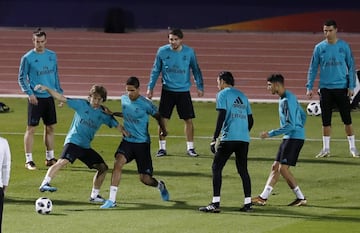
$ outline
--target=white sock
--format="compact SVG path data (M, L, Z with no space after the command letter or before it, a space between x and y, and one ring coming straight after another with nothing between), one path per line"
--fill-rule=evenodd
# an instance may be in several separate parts
M268 199L268 198L270 195L273 189L274 188L268 185L267 184L264 188L263 192L260 194L260 197L263 199Z
M351 149L352 148L356 148L355 143L355 135L350 135L352 136L347 136L347 137L349 144L349 148Z
M91 195L90 197L92 198L96 198L99 194L99 189L92 188Z
M159 149L167 150L166 149L166 140L159 140Z
M305 199L305 198L299 187L300 186L296 186L293 190L293 191L298 199Z
M46 154L46 159L49 160L53 159L54 157L54 150L50 150L48 151L47 149Z
M328 150L329 152L330 148L330 136L323 136L323 150Z
M194 149L194 142L189 142L188 140L187 145L187 150Z
M212 199L212 203L220 203L220 196L214 196Z
M111 201L116 202L116 197L118 189L118 187L114 186L110 186L110 191L109 198Z
M245 197L244 202L245 205L248 204L252 203L251 202L251 197Z
M26 160L26 164L27 163L31 161L33 161L32 154L33 153L25 153Z
M46 175L43 180L40 186L41 187L46 184L50 184L51 180L51 177L50 177Z

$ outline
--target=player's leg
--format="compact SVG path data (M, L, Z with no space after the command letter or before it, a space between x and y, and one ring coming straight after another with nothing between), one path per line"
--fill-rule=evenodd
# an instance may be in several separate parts
M161 94L159 106L159 112L164 121L166 126L169 119L170 120L172 113L173 109L175 106L175 102L176 96L174 96L174 93L166 90L162 89ZM156 155L158 157L164 156L167 155L166 146L166 137L160 134L160 128L159 130L159 149Z
M346 135L348 140L350 153L353 157L359 157L359 153L356 147L355 142L355 137L352 124L351 111L351 107L348 96L347 95L347 89L344 89L338 93L337 94L337 103L339 106L339 110L341 118L344 124L344 127Z
M243 186L244 196L244 206L239 210L243 212L248 212L252 211L251 196L251 181L250 176L248 170L247 162L248 160L248 151L249 143L247 142L234 142L236 143L232 143L234 147L236 161L236 165L237 171L241 178Z
M220 211L220 197L221 193L222 177L222 171L227 161L233 152L232 148L231 147L228 142L220 142L218 149L215 154L214 157L212 165L212 181L213 195L212 200L208 206L204 206L199 208L199 211L206 212L215 213L219 213Z
M180 92L178 93L177 94L176 103L176 107L178 114L179 118L184 120L184 133L186 138L187 154L192 157L197 157L198 155L195 150L194 145L194 127L192 119L195 118L195 114L192 101L190 92Z
M121 141L121 142L115 153L115 159L112 173L110 186L109 191L109 199L105 201L105 203L99 208L105 209L112 208L116 206L116 201L118 189L118 187L120 184L122 176L122 171L125 164L132 161L133 157L131 157L132 152L130 151L132 150L131 143L125 141Z
M134 151L137 168L139 174L139 178L142 183L146 185L154 187L159 189L160 194L163 201L168 201L170 197L169 193L165 185L165 182L160 180L159 181L153 177L153 165L152 163L150 143L143 143L139 144L134 145L133 151Z
M34 140L34 136L36 128L39 124L41 116L41 110L39 105L35 105L28 102L28 112L27 110L28 116L27 125L26 130L24 136L24 144L25 156L26 160L25 167L30 170L35 170L36 166L34 162L32 153Z
M332 91L333 90L321 88L323 89L320 89L320 100L322 123L322 135L323 146L321 150L316 156L318 158L326 157L330 156L330 150L331 126L331 122L333 107L335 103L334 98L332 92Z
M53 165L57 161L54 156L54 144L55 124L57 123L57 119L56 110L54 99L50 97L51 98L39 99L39 104L40 102L43 106L43 121L45 126L44 129L43 139L46 147L46 153L45 166L49 166Z

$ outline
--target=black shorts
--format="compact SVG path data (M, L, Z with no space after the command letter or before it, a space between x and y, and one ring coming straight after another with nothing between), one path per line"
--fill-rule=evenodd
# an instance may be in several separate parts
M122 140L116 152L115 153L115 158L117 154L123 154L125 157L128 163L135 159L137 166L137 170L139 174L147 174L151 176L153 175L153 168L150 147L150 143L136 143L128 142L124 140Z
M301 150L304 144L304 140L300 139L283 139L282 143L280 144L278 152L275 160L281 163L281 164L285 164L291 166L296 166L297 161Z
M90 148L86 149L72 143L68 143L66 144L65 144L61 155L60 158L69 160L72 164L77 159L78 159L88 166L89 169L95 168L93 164L99 164L103 163L106 164L100 154L99 154L94 150Z
M249 144L248 142L240 141L222 141L219 145L216 153L214 159L212 167L214 169L219 169L221 170L225 165L227 161L233 153L235 153L236 165L238 172L240 173L243 171L247 170L247 162L248 156Z
M190 92L189 91L185 92L175 92L162 89L159 107L159 111L162 117L169 119L171 118L172 112L175 106L176 106L177 112L180 119L185 119L183 120L191 119L195 118L195 114L192 101Z
M52 125L57 123L57 120L56 111L54 99L51 97L47 97L49 98L37 98L38 100L38 105L33 105L28 102L28 126L38 126L41 118L43 119L44 126L45 125Z
M320 101L322 121L323 126L331 126L332 112L334 107L338 107L340 115L342 120L345 125L349 125L352 124L350 99L348 96L348 90L346 89L329 89L324 88L320 89Z

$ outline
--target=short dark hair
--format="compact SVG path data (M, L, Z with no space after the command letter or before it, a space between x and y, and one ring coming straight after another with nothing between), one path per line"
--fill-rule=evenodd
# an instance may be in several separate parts
M106 88L100 85L94 84L91 88L89 92L89 96L91 96L95 94L97 94L101 96L103 102L105 102L107 98L107 92Z
M335 20L331 19L329 19L324 22L324 26L334 26L332 27L337 28L337 24Z
M170 30L168 35L174 35L180 38L181 39L183 39L183 34L182 30L178 28L175 28Z
M268 82L273 83L277 83L275 82L279 83L284 84L284 77L280 74L271 74L267 79Z
M135 88L139 88L140 84L139 79L137 77L133 76L129 77L126 83L126 85L131 85L135 87Z
M219 80L224 80L225 83L229 85L234 86L234 78L231 72L227 71L221 71L218 76L219 78Z
M44 31L40 28L36 28L38 29L34 31L33 34L34 37L40 37L45 36L46 39L46 35L47 36L45 31Z

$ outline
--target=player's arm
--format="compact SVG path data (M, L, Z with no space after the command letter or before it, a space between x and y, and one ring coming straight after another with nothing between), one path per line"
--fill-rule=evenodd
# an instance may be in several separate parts
M66 97L54 90L49 88L46 86L39 84L35 86L34 90L37 90L46 91L54 98L60 101L66 103L64 102L68 102L67 101Z
M165 125L164 119L161 116L159 112L157 112L157 113L152 116L152 117L156 119L160 128L160 135L165 137L166 135L167 137L167 131Z

